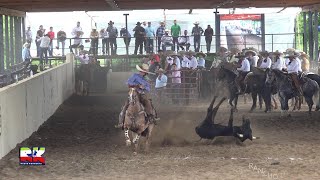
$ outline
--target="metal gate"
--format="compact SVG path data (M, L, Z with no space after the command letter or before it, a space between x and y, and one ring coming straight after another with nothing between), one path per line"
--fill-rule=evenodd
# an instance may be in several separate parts
M165 75L168 77L167 86L163 88L155 88L155 84L156 76L151 77L151 92L153 95L155 101L162 104L188 105L192 102L198 101L200 98L200 89L201 71L197 70L182 69L180 70L171 70L166 72ZM180 72L180 76L175 74Z

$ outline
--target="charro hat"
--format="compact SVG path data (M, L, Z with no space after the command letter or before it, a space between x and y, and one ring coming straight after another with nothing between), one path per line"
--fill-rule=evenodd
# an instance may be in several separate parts
M206 54L202 52L198 52L197 54L196 52L196 56L200 56L204 57L208 56Z
M257 55L257 52L253 50L249 49L248 49L244 51L244 55L246 56L249 54L247 53L252 53L254 57L255 56Z
M286 58L293 57L297 57L300 56L296 53L292 51L290 51L285 57Z
M263 57L268 57L270 53L267 51L260 51L259 54Z
M149 70L149 65L144 63L141 65L136 65L136 69L141 72L150 73Z
M274 51L276 52L272 52L273 55L283 55L283 53L278 50Z

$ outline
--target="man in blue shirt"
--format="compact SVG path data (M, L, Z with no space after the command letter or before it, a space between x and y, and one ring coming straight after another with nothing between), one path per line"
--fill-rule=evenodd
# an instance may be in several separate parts
M147 119L152 123L156 124L156 120L160 120L157 116L157 114L152 104L150 93L150 86L149 82L145 79L145 76L149 73L149 66L146 64L142 64L142 66L136 65L136 67L139 72L134 74L128 79L127 84L130 87L136 87L139 93L139 98L145 109L145 111L147 115ZM129 105L129 103L127 99L123 107L119 117L119 121L118 125L114 126L117 128L122 128L124 123L125 113Z
M146 51L148 53L152 53L153 51L153 42L155 35L154 29L155 28L151 27L151 22L148 22L148 27L145 28L145 30L147 41L146 46L147 44Z

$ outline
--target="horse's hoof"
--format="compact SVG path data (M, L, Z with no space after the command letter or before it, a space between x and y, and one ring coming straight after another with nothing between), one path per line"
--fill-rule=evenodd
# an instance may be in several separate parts
M131 146L131 141L129 140L126 141L126 146Z

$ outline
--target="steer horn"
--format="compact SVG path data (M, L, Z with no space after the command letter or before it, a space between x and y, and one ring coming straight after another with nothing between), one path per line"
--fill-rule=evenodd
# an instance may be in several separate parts
M243 134L241 134L237 133L238 136L242 138L244 137Z

